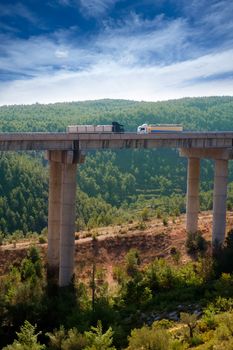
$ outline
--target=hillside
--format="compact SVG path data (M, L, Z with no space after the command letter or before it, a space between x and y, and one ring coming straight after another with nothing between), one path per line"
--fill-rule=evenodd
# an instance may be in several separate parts
M180 253L179 263L184 264L188 261L193 260L191 256L187 254L186 244L187 234L185 230L185 214L175 218L169 218L165 226L163 220L154 218L148 220L143 223L137 222L126 224L96 228L88 231L81 231L76 234L75 266L77 278L85 281L91 273L91 267L90 263L95 259L96 263L100 269L105 271L111 284L113 280L113 272L112 268L117 265L124 264L126 254L132 249L138 250L140 257L140 262L142 266L152 263L157 258L163 258L174 263L171 250L173 248ZM7 242L0 247L0 276L8 272L11 264L20 264L21 260L26 257L28 249L35 244L41 251L44 261L46 265L47 243L39 244L38 236L30 239L13 240L11 243ZM212 212L202 212L199 216L199 228L207 242L211 243L212 225ZM233 226L233 212L227 212L227 233ZM92 246L92 238L93 234L97 239L97 255Z

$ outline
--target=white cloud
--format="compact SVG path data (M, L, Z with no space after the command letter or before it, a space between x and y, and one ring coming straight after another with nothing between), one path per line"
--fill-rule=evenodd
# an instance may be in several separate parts
M79 8L79 9L85 17L101 17L105 15L108 11L114 7L115 3L119 1L120 0L57 0L60 5L65 6L70 6L75 8Z
M39 102L43 103L103 98L117 98L153 100L202 95L233 95L233 79L228 73L233 72L233 51L230 47L231 37L212 48L198 45L193 38L203 35L201 28L193 30L187 19L179 18L172 20L167 20L162 14L151 20L145 20L135 13L130 13L127 19L115 22L105 21L104 28L100 34L80 41L75 37L78 29L74 27L67 30L61 30L46 36L37 36L27 39L15 39L9 36L0 36L0 66L3 71L12 73L17 77L21 75L23 79L0 83L0 104L28 103ZM104 8L115 0L101 0L92 2L97 6ZM200 19L203 23L208 20L204 14ZM208 21L213 22L214 10L211 10L212 18ZM225 79L219 79L224 74L229 77ZM86 6L91 3L87 0Z
M118 0L79 0L79 3L83 12L87 15L91 17L98 17L103 15L110 9L111 9Z
M120 27L114 28L106 26L106 30L97 38L96 46L107 53L114 56L115 60L128 61L128 57L131 57L130 62L140 65L154 64L155 62L163 64L179 60L184 60L189 52L189 58L192 54L192 50L188 51L189 45L188 39L189 41L190 32L186 20L179 18L172 21L164 20L162 16L157 16L153 21L146 21L132 13L128 21L124 23Z
M200 58L163 67L157 66L145 68L126 68L110 61L108 65L99 63L98 66L92 68L92 70L72 73L73 72L61 71L53 75L49 75L35 78L30 80L17 81L10 83L4 83L0 88L0 104L10 104L33 103L37 102L44 103L105 98L119 98L152 101L191 96L232 95L233 91L233 79L220 79L217 81L205 81L205 78L217 74L223 74L232 69L233 54L233 50L229 50L218 54L204 56Z
M8 37L4 37L0 35L0 52L4 53L0 57L0 66L2 70L8 71L18 75L39 76L42 74L52 73L53 71L58 69L65 64L67 68L73 70L80 69L89 62L92 61L92 54L86 49L84 49L70 45L68 41L63 39L64 33L60 34L56 33L50 37L43 36L33 37L27 40L25 39L12 39Z
M232 15L233 11L233 2L228 0L188 0L190 1L183 0L183 8L187 18L191 18L194 31L194 35L195 39L208 45L216 45L216 41L222 41L225 46L233 43L233 35L232 37L233 25Z
M19 2L18 3L12 4L0 4L0 17L5 16L12 17L16 16L21 17L25 19L34 24L35 24L39 21L38 20L34 13L28 9L25 5Z
M105 30L96 37L81 42L73 39L76 28L56 32L48 36L35 36L28 39L17 39L0 35L0 50L3 54L0 58L0 65L2 70L11 71L16 74L37 76L61 68L65 64L67 68L73 71L95 66L100 62L106 62L111 61L116 62L121 65L132 66L138 65L141 66L155 64L165 64L179 60L184 60L186 56L184 52L187 51L189 33L185 20L179 19L169 22L163 21L161 16L156 17L153 21L145 21L135 14L131 14L129 19L115 28L106 24Z
M67 58L69 54L67 50L57 49L55 52L55 56L58 58Z

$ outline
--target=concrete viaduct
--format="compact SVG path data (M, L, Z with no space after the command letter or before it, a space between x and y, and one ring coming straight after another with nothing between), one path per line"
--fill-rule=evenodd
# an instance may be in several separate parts
M232 159L233 147L233 132L189 132L156 134L116 133L75 134L67 133L0 133L0 151L25 151L30 150L47 151L47 158L49 162L49 198L48 221L48 273L54 276L58 276L58 286L65 286L69 284L72 278L74 269L75 229L75 210L76 176L77 164L83 162L85 153L89 150L134 148L142 148L146 149L159 147L176 148L180 149L180 155L188 158L187 188L186 221L187 232L195 233L198 229L199 195L200 159L205 158L213 159L215 163L213 203L213 223L212 244L221 244L225 238L226 217L227 178L228 174L228 160Z

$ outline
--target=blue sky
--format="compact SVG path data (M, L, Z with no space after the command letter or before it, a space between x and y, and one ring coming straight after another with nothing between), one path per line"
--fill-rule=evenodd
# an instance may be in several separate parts
M103 98L117 98L153 101L190 96L233 95L233 0L216 1L212 0L147 0L143 1L133 0L56 0L41 1L35 0L19 1L1 0L0 5L0 105L9 104L22 104L88 100Z

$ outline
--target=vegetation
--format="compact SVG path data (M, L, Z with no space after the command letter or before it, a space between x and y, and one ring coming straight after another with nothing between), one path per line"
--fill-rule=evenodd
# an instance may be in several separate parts
M7 350L74 350L87 350L144 349L163 350L195 349L200 350L233 349L233 269L232 265L233 245L232 232L230 232L222 249L217 252L218 256L209 255L206 243L200 233L188 236L187 249L194 261L181 265L180 253L174 246L170 250L172 263L158 258L146 266L141 265L140 252L134 249L129 251L125 258L125 264L114 266L115 289L109 287L104 275L98 268L97 260L92 261L92 277L85 283L75 279L69 287L59 289L47 283L44 265L36 248L31 247L25 259L11 267L8 274L0 277L0 348ZM98 152L90 152L78 170L77 209L76 230L95 228L99 226L138 220L138 229L144 230L150 217L158 217L165 227L174 224L167 218L173 216L173 223L180 214L185 211L186 160L180 158L175 150L130 150ZM109 100L75 103L64 103L51 105L11 106L0 107L0 131L64 131L68 124L88 123L103 124L116 120L125 125L126 130L133 131L142 122L155 123L182 123L187 130L231 130L233 97L212 97L153 103ZM41 153L8 153L0 154L0 246L10 239L16 245L19 238L35 236L35 232L41 233L39 241L42 245L46 240L46 232L48 189L48 177L47 162ZM213 166L206 160L202 168L201 209L210 209L212 205L212 188ZM233 181L228 188L228 209L233 208ZM93 251L97 250L97 236L92 235ZM229 179L233 180L232 165L230 165Z
M96 274L95 289L95 302L94 309L92 296L93 284L76 281L70 287L58 289L51 285L47 285L44 270L41 259L36 248L31 247L26 258L17 266L12 267L8 275L2 277L0 287L0 345L4 350L27 349L69 350L76 349L90 350L143 349L158 349L164 350L197 348L209 350L213 345L220 349L224 346L230 350L233 343L233 275L222 270L214 263L210 264L207 257L203 257L184 265L177 264L173 265L162 259L158 259L146 266L141 266L139 252L134 249L129 251L125 258L125 265L116 266L114 273L118 288L110 292L102 273L100 285ZM175 315L178 322L168 320Z

